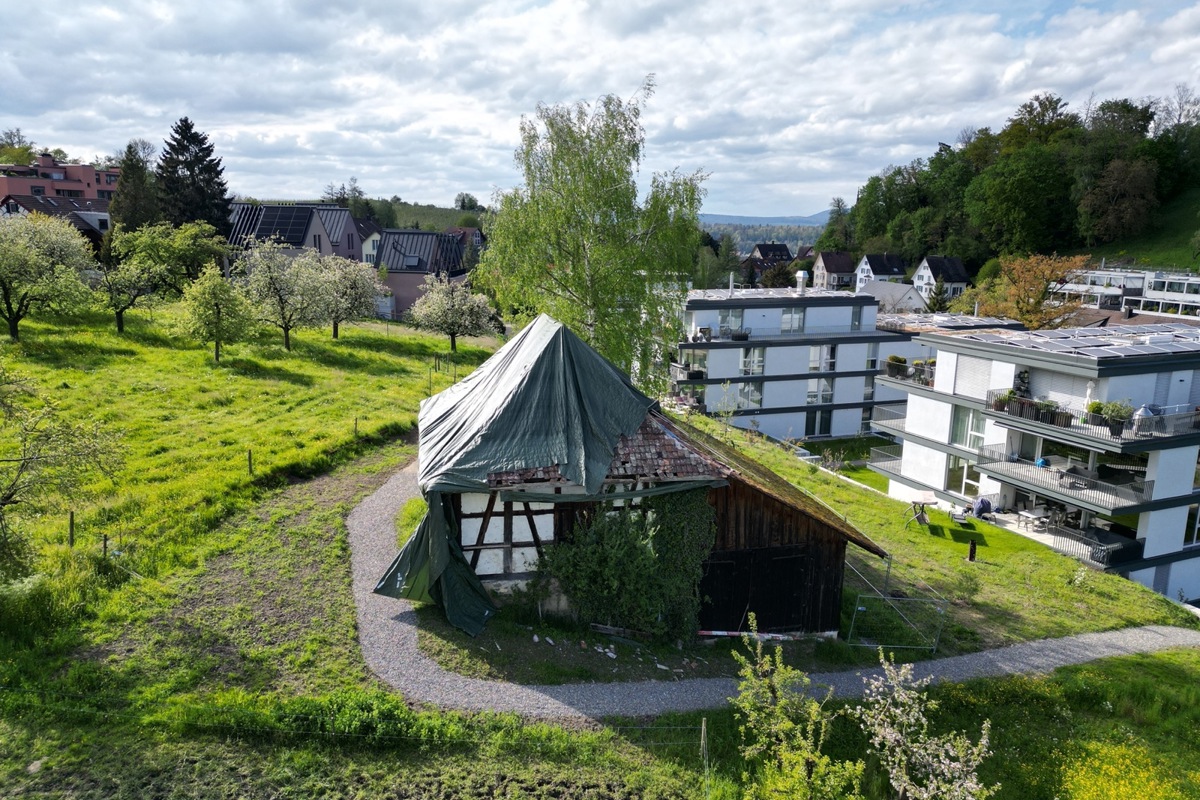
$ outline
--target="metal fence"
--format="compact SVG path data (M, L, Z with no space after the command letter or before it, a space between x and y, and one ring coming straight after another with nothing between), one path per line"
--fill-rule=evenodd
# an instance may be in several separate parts
M844 591L857 591L846 640L849 645L889 650L908 649L923 649L936 652L945 621L947 600L923 582L907 582L893 581L891 560L881 576L877 570L856 567L852 560L848 559Z

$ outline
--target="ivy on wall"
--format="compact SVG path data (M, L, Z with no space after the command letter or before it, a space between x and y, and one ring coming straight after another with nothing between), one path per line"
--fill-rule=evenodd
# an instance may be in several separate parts
M700 606L699 583L703 574L703 564L715 541L715 515L707 500L706 488L644 498L639 507L614 509L610 504L576 528L572 540L559 542L548 550L538 564L545 577L556 579L582 623L594 622L646 632L658 639L690 638L697 629Z

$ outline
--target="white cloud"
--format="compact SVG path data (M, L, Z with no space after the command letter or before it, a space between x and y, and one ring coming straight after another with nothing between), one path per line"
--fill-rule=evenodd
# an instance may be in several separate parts
M1200 6L1131 0L1065 2L969 0L838 0L818 8L784 8L767 0L543 0L404 2L365 0L348 7L317 0L244 3L233 0L66 1L32 24L16 3L0 7L7 42L0 60L0 128L20 127L38 142L86 157L118 150L133 136L161 143L178 117L187 115L214 140L232 190L260 197L311 196L354 175L369 194L448 204L459 190L484 197L519 180L511 159L521 116L534 114L537 104L591 101L608 92L631 98L649 72L658 84L644 117L649 142L643 173L674 168L709 171L707 211L778 215L816 212L836 194L850 200L866 178L891 164L926 156L965 127L999 127L1031 94L1050 90L1079 108L1094 91L1098 99L1168 94L1177 82L1200 84Z

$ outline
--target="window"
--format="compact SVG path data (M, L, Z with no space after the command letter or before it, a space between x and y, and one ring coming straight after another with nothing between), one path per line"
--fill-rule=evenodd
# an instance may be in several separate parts
M874 376L867 376L864 381L863 400L867 402L870 402L874 400L875 385L875 380Z
M364 262L370 264L374 264L376 256L374 253L368 253L364 255Z
M741 355L741 365L740 374L744 376L762 375L763 373L765 354L765 348L761 347L743 348Z
M736 309L721 309L719 313L719 325L721 329L737 330L742 328L743 316L743 309L738 308Z
M32 196L45 196L45 186L32 186L30 190Z
M354 239L353 234L347 233L347 244L348 248L353 249L354 247Z
M83 198L83 190L55 189L55 196L78 198Z
M370 244L370 249L372 253L377 252L377 247L379 240L377 239L373 239Z
M952 418L951 443L968 449L977 451L983 444L984 427L985 419L981 411L961 406L955 406Z
M870 407L864 407L862 410L860 426L860 432L864 434L870 434L872 431L871 427L872 417L872 413Z
M977 470L974 463L957 456L949 456L946 480L946 490L968 497L978 496L979 491L980 475Z
M809 372L823 372L834 371L836 366L836 345L822 345L809 347L810 359Z
M320 234L313 234L313 248L320 250L322 243L322 238Z
M807 404L827 404L833 402L833 383L831 379L825 378L808 380Z
M739 384L738 388L737 407L740 409L761 407L762 401L762 381L752 381Z
M831 421L832 413L828 410L822 410L818 411L810 411L805 414L805 437L822 436L829 436L831 431Z
M855 305L852 310L852 317L851 328L854 332L860 330L862 325L862 317L863 307Z
M804 325L805 309L793 307L791 308L783 308L781 322L781 333L799 333L804 331Z
M99 230L104 231L108 230L109 224L109 220L102 218L98 218L97 222Z
M97 190L97 199L112 200L114 195L114 192L110 190Z
M878 342L870 342L867 349L866 369L871 370L878 369L879 347Z
M1200 543L1200 538L1197 534L1197 527L1200 522L1200 506L1192 504L1189 509L1183 540L1184 546L1191 546Z

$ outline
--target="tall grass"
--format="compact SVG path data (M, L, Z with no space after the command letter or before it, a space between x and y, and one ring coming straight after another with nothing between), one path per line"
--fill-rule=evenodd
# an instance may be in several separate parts
M0 637L28 644L88 615L122 613L116 587L129 577L160 578L179 568L195 566L227 545L209 535L221 521L251 506L273 487L317 474L413 427L420 399L449 385L449 371L432 372L435 353L445 358L446 340L371 325L346 327L337 341L326 331L301 331L288 353L271 333L226 348L221 364L214 364L209 350L174 334L175 310L167 308L150 319L133 317L120 337L106 317L25 322L20 343L7 344L1 357L8 368L28 376L41 394L57 403L65 419L94 417L121 432L125 463L120 473L89 486L91 499L42 518L21 520L24 533L34 539L40 553L35 576L0 590ZM458 354L460 376L486 357L489 351L468 344ZM75 550L67 552L67 510L75 511Z

